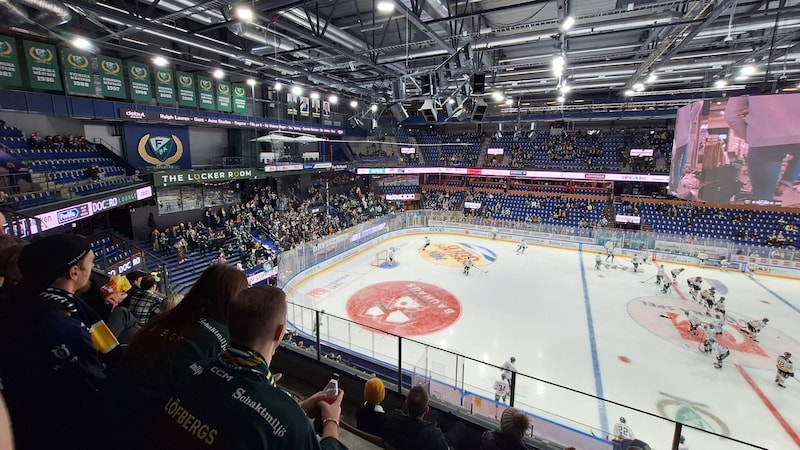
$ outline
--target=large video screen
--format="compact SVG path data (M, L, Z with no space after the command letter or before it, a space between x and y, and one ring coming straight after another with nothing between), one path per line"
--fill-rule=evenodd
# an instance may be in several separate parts
M677 115L669 187L671 193L683 199L717 203L776 205L787 207L800 207L800 94L743 96L695 102L680 108Z

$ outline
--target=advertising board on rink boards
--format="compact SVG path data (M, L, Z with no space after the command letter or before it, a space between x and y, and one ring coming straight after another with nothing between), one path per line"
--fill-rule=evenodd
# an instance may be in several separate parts
M428 222L430 227L442 229L438 232L449 232L462 233L473 236L486 237L490 237L494 236L501 239L516 240L523 238L529 243L535 244L577 249L580 246L576 243L592 244L596 242L593 238L546 233L521 230L515 230L504 228L495 228L487 226L475 225L463 225L440 221L432 220Z

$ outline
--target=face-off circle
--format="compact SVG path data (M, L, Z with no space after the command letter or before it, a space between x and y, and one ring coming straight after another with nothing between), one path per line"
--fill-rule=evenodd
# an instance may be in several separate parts
M415 336L429 334L446 328L456 322L462 311L461 304L455 296L446 290L431 284L417 281L390 281L376 284L363 288L352 295L347 303L347 311L350 318L359 323L401 336Z
M661 297L644 297L631 300L627 306L630 316L643 327L666 340L696 352L704 340L703 332L692 335L689 330L689 322L685 311L691 311L701 318L704 324L712 323L713 317L705 315L705 308L695 302ZM758 334L758 343L741 329L746 329L746 322L755 318L746 318L728 310L722 334L717 337L717 342L731 350L731 356L726 362L759 369L774 369L776 357L788 348L798 348L798 343L794 339L777 329L768 325Z

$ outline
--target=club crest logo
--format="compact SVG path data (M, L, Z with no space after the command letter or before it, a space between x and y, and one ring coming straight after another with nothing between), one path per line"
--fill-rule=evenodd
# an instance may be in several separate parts
M245 91L246 90L242 87L238 86L234 88L234 95L238 97L244 97L246 96Z
M144 67L140 66L134 66L130 67L130 73L132 77L139 80L143 80L148 78L148 72Z
M200 80L199 85L200 89L203 90L208 91L212 89L212 84L210 80L208 80L202 79L204 80Z
M34 47L29 48L29 54L33 61L37 63L49 63L53 61L53 52L46 48Z
M219 84L218 87L218 92L222 94L228 95L230 91L229 85L227 84Z
M172 81L172 74L168 71L157 71L156 74L157 81L160 83L171 83Z
M69 65L76 69L86 69L89 65L89 59L81 55L76 54L72 53L69 53L66 58Z
M183 145L180 139L176 135L166 136L151 136L150 134L146 134L140 138L138 145L138 152L141 158L149 164L157 166L162 165L171 165L179 161L183 154Z
M5 40L0 40L0 56L9 56L13 54L13 50L14 46L9 42Z
M193 79L191 76L187 75L180 75L178 81L179 85L182 87L188 88L192 88L194 84Z
M104 60L100 65L101 69L105 73L111 75L118 75L120 72L120 65L113 61L108 60Z

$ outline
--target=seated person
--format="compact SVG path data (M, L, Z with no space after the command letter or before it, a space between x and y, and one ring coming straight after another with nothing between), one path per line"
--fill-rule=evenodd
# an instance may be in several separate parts
M530 421L528 416L512 407L509 407L502 412L499 429L484 432L481 439L481 450L525 450L528 448L522 443L526 432L530 429Z
M159 312L163 299L156 291L156 279L151 275L145 275L139 279L139 289L135 290L128 298L130 309L133 314L142 324L146 323Z
M415 386L409 390L405 405L408 415L400 413L392 414L387 418L382 435L386 443L398 450L450 450L454 448L447 441L443 432L433 423L422 418L429 412L428 395L423 386Z
M380 436L387 419L385 412L381 405L385 397L385 387L382 381L377 378L372 378L365 383L364 392L365 403L358 408L356 412L356 427L366 432Z

